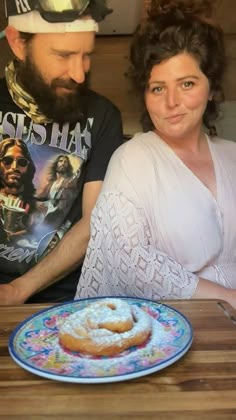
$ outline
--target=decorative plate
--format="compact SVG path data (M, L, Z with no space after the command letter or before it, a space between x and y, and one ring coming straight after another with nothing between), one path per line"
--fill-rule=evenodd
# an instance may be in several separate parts
M150 339L140 346L130 348L123 352L111 357L106 357L86 355L78 352L69 352L61 347L58 340L58 329L68 315L85 307L92 302L103 298L92 298L65 303L51 307L45 310L38 312L17 326L11 335L9 341L9 352L15 362L28 371L39 376L60 381L75 383L103 383L123 381L147 375L160 370L174 363L186 353L191 345L193 337L192 327L186 317L175 309L167 305L137 298L123 298L131 305L135 304L144 310L153 318L154 328Z

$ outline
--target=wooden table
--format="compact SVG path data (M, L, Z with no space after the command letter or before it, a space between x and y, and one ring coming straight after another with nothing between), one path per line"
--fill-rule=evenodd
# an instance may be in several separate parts
M217 420L236 419L236 311L224 302L196 300L191 301L170 301L166 302L186 315L192 324L194 332L194 338L192 346L186 355L174 364L165 369L150 375L124 382L101 384L72 384L45 379L30 373L18 366L10 357L8 351L8 337L17 324L32 314L46 306L40 304L0 307L0 418L7 419L47 419L51 418L62 419L67 419L73 416L79 419L136 419L181 420L190 419L207 420L212 419Z

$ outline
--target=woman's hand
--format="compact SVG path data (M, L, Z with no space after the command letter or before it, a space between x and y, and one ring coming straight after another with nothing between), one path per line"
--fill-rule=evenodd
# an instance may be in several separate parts
M195 292L192 298L201 299L216 299L223 300L229 303L232 307L236 309L236 289L232 289L226 288L218 284L208 280L200 278Z

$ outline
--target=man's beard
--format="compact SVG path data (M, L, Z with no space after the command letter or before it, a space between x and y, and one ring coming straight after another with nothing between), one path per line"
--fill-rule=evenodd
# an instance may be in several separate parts
M41 113L50 119L56 122L62 123L66 122L70 123L75 122L82 122L86 117L87 112L86 101L86 93L88 89L89 81L89 75L85 74L85 80L81 85L72 80L66 80L58 78L53 79L50 85L46 84L41 75L28 54L25 61L18 64L17 71L17 80L22 86L26 92L33 97ZM70 89L71 91L62 95L58 95L55 90L58 88L63 88Z
M63 175L68 175L68 168L64 167L57 167L56 169L56 173Z
M25 184L27 177L27 173L23 174L22 174L18 171L12 171L4 173L0 170L0 186L4 189L7 194L10 194L13 189L16 195L20 194L24 189ZM15 177L13 176L17 174L18 174L18 177L13 178Z

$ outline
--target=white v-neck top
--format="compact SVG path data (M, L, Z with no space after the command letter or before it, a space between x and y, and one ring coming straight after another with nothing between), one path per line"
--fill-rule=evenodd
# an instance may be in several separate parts
M216 175L217 196L215 199L210 191L191 171L167 144L153 132L136 134L133 139L121 146L114 154L111 160L103 187L92 216L91 237L78 286L76 298L101 295L128 295L155 299L166 298L188 298L194 294L200 276L228 287L236 288L236 143L217 138L208 141Z

